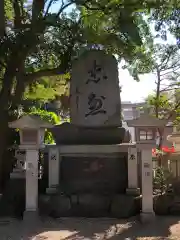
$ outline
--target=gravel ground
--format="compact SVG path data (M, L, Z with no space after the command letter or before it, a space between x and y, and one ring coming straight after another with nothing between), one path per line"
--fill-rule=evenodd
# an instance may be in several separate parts
M48 219L44 219L40 222L34 222L30 224L24 223L24 222L11 219L0 219L0 240L68 240L102 240L107 239L114 240L118 239L127 240L167 240L180 239L180 217L158 217L150 224L142 224L132 219L126 220L122 220L101 218L97 219L75 218L64 218L56 220Z

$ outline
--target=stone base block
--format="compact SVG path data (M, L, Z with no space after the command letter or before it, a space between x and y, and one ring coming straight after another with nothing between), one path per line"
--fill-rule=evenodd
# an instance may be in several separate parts
M144 223L149 223L155 220L155 213L153 212L141 212L140 217L141 222Z
M134 216L140 213L140 204L141 198L140 196L136 197L137 196L123 195L115 195L113 199L111 205L111 215L112 217L121 218L128 218L132 216Z
M41 195L39 198L39 210L41 215L48 215L48 216L57 218L61 217L65 217L70 216L71 204L70 198L59 194L51 194L49 195Z
M49 195L41 195L39 198L39 210L41 215L48 215L55 218L71 216L82 217L105 217L122 218L126 218L140 214L141 202L141 196L132 196L124 194L122 195L118 194L109 196L105 195L89 194L81 194L68 196L59 194L51 194Z
M33 225L38 223L39 221L40 223L40 219L39 216L38 211L24 211L23 218L24 223L30 224L34 224Z
M71 208L71 202L69 197L62 195L53 195L51 196L50 197L49 205L50 207L50 216L53 217L58 218L64 216L69 216Z
M10 179L25 179L25 171L21 171L15 170L11 173L10 174Z
M107 196L100 195L96 194L80 194L79 197L79 201L78 205L74 206L77 208L78 212L76 210L76 214L77 216L79 211L79 216L96 217L102 217L107 216L109 207L110 207L110 198Z
M140 188L128 188L127 187L126 192L127 195L138 196L140 195Z
M58 191L56 187L48 187L50 188L46 188L46 194L56 194Z
M174 196L172 195L162 194L164 195L158 195L154 196L153 201L153 206L155 214L160 215L166 215L170 214L170 210L173 205L174 201Z
M120 120L119 125L120 126L104 127L94 127L96 128L90 127L78 127L70 123L65 123L58 125L51 129L54 138L57 145L67 144L68 145L82 145L86 144L95 145L101 145L118 144L123 142L124 139L127 142L131 141L127 130L123 127L122 126L121 128L122 124Z

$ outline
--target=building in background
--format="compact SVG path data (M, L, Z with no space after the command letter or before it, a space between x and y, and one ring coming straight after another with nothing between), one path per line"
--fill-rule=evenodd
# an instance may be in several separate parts
M121 108L122 106L122 112L123 120L125 121L135 119L140 117L140 114L144 112L142 109L142 108L145 104L144 102L140 103L133 103L126 101L128 102L122 102Z
M129 101L125 102L122 102L122 107L123 125L124 126L126 125L126 121L135 119L139 118L141 114L145 113L145 112L143 108L147 104L144 102L137 103L133 103ZM168 122L165 128L164 127L163 140L163 146L166 147L171 147L171 143L167 141L167 136L172 133L173 129L173 125L172 122ZM158 138L158 134L155 134L150 131L149 132L147 128L146 130L141 129L140 134L139 136L140 140L153 140L154 138ZM135 142L136 138L135 134L136 134L133 127L128 127L132 137L132 142Z

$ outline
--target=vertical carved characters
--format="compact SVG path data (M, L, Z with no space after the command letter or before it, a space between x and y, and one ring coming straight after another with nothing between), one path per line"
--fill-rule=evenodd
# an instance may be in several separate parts
M93 61L93 65L92 67L88 72L89 77L88 78L86 82L87 85L89 82L98 83L101 79L106 80L108 79L106 75L104 73L103 69L101 65L97 63L97 60L95 60Z
M92 50L93 51L88 51L81 55L80 58L75 61L72 67L72 76L70 86L70 113L71 123L80 126L99 126L103 125L110 126L121 126L120 108L120 96L118 76L118 71L117 62L115 58L111 55L106 54L104 51Z
M97 97L96 94L92 93L88 96L88 98L89 112L84 115L87 117L90 115L92 116L98 114L106 114L106 110L103 109L103 100L106 98L103 96Z
M92 92L88 95L88 103L89 109L88 113L85 114L85 117L91 116L99 114L106 114L106 110L104 110L103 105L103 101L107 98L104 96L96 96L96 94ZM96 84L100 82L103 78L103 80L107 80L108 79L106 75L104 74L104 70L101 65L97 63L97 60L94 60L93 63L92 67L88 72L88 78L86 82L86 84L89 84L91 82Z

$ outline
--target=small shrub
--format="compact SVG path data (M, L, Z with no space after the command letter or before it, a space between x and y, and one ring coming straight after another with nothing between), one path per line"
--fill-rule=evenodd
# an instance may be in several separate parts
M172 174L169 170L162 168L164 167L159 167L156 169L156 173L155 176L153 180L153 186L154 190L156 193L160 193L161 195L167 191L168 191L171 185L172 179Z
M56 113L34 108L31 108L29 112L27 113L26 114L38 116L43 120L47 122L49 122L53 124L57 124L60 123L61 119L60 118ZM45 130L45 136L44 140L46 144L52 144L54 143L54 139L51 132L47 130Z

